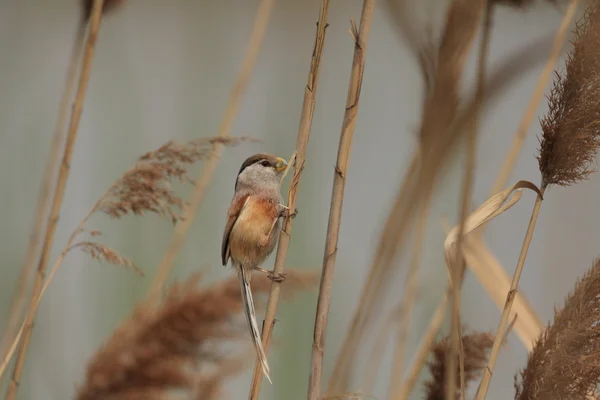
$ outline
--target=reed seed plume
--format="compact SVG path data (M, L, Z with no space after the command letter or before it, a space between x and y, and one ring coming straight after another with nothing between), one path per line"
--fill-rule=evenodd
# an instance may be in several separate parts
M472 381L477 378L479 374L487 364L488 352L492 346L494 338L493 334L477 332L472 334L462 336L463 347L464 351L464 368L465 384L467 385ZM431 374L431 379L425 382L425 386L426 400L445 400L445 379L449 342L449 337L445 337L432 347L432 359L429 363L428 367ZM460 387L460 374L458 368L456 370L456 378L457 386L456 399L460 398L458 390Z
M520 379L515 376L516 400L560 400L583 399L592 394L598 397L597 386L600 381L600 328L598 324L598 314L600 310L600 257L580 281L576 283L574 291L566 298L563 309L555 311L554 321L544 331L529 356L526 368L520 372Z
M188 398L208 400L216 398L225 377L241 372L238 366L245 364L239 360L239 354L226 355L220 345L228 341L246 340L244 329L240 326L242 319L236 322L236 315L242 313L242 303L237 276L204 288L199 288L200 274L195 274L183 282L173 285L167 292L162 305L147 300L136 307L131 317L122 324L89 361L84 384L78 390L76 400L163 399L174 393L186 392ZM303 272L290 270L286 277L286 295L315 287L318 281L317 271ZM255 274L252 284L253 293L267 294L272 281L262 274ZM224 374L205 373L201 370L212 367ZM253 360L249 355L246 360Z
M541 139L538 160L541 173L543 186L552 185L568 186L586 178L592 173L591 164L595 161L597 150L600 145L600 16L598 2L592 2L581 19L577 22L573 47L567 56L565 74L556 73L554 85L548 97L549 111L541 122L543 134Z
M174 194L171 188L172 181L188 182L193 184L193 180L187 175L186 168L195 163L208 157L215 142L233 146L246 138L216 138L195 140L186 144L182 144L171 141L157 149L141 156L135 166L124 174L109 190L98 205L96 209L114 218L119 218L128 214L142 215L146 212L152 212L164 217L169 217L174 223L181 219L182 199Z
M143 271L134 262L127 258L122 256L116 251L101 243L88 241L84 241L74 244L69 250L73 248L78 247L90 256L93 260L103 261L109 264L119 266L124 266L130 268L140 276L144 276Z
M102 11L105 14L109 13L115 10L124 4L126 0L104 0ZM83 20L88 21L90 17L94 1L95 0L82 0L82 10Z

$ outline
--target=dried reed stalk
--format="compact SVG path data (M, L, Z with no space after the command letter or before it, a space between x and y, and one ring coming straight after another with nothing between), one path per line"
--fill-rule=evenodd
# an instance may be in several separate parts
M451 288L449 286L443 295L442 299L432 317L417 349L415 357L409 369L406 377L400 390L396 392L394 400L408 400L417 382L420 373L435 342L435 338L442 324L445 314L446 307L449 300L450 292Z
M236 316L242 312L242 302L237 278L232 277L206 288L198 288L199 274L195 274L185 281L172 287L168 292L164 303L159 305L149 299L137 306L132 316L117 328L110 339L102 346L90 360L84 384L78 389L76 399L80 400L165 399L173 391L188 393L188 398L207 400L216 398L225 379L238 372L249 363L237 355L223 354L220 345L227 341L238 341L245 338L244 329L236 323ZM290 271L287 276L289 288L296 292L315 287L318 279L317 271L306 272ZM252 292L267 294L271 281L265 276L261 275L252 280ZM216 371L208 374L201 370L211 366L216 367Z
M93 7L94 0L82 0L82 19L84 22L88 22L92 15ZM105 15L108 13L112 12L125 3L125 0L104 0L102 11Z
M509 318L516 294L518 290L518 285L533 235L543 198L545 187L542 187L537 197L530 220L514 274L511 283L509 291L507 294L505 304L497 330L494 342L487 367L484 372L476 397L477 400L481 400L485 399L495 364L500 351L500 348L505 331L509 323Z
M215 142L212 153L201 174L195 181L195 189L188 203L185 208L183 220L175 228L170 243L159 265L148 294L150 298L157 300L183 244L186 234L194 219L197 211L201 204L206 190L212 179L213 175L224 149L223 143ZM270 17L275 4L275 0L261 0L255 18L253 29L247 46L244 60L234 86L230 94L228 105L220 125L218 137L225 138L230 135L234 121L240 106L243 95L248 85L254 67L258 58L261 46L263 42Z
M449 268L452 282L452 293L451 300L452 308L450 334L450 344L448 348L446 378L446 398L453 398L456 392L456 381L453 376L456 369L456 354L458 354L460 377L460 399L465 400L465 377L464 354L461 340L462 336L460 317L460 293L465 267L465 260L461 251L457 251L453 267ZM457 248L461 250L465 229L465 221L469 214L476 163L478 117L476 113L468 128L467 145L467 156L465 168L465 175L462 190L457 244ZM488 58L493 10L493 5L483 0L483 13L482 35L479 52L475 100L478 104L483 99L486 76L486 65Z
M80 20L75 36L68 67L65 84L60 102L57 121L54 131L50 151L46 163L41 188L38 196L33 226L30 235L24 262L21 267L18 283L13 298L8 319L0 345L0 355L4 358L8 350L10 343L14 340L26 301L28 287L34 272L34 266L37 258L51 198L52 183L58 167L65 135L65 127L70 109L70 104L77 77L78 67L81 61L82 49L85 37L86 24L84 20Z
M55 274L69 252L74 249L79 248L88 253L94 258L113 264L123 264L132 268L137 272L142 273L135 264L103 244L87 240L77 241L83 233L87 233L92 237L98 236L101 232L87 229L87 222L93 214L100 212L116 219L128 214L140 215L149 212L168 218L175 222L181 218L182 200L174 194L170 187L173 181L186 182L191 181L186 172L186 167L208 156L216 140L224 145L235 145L244 138L213 138L192 141L184 145L170 142L141 156L134 166L113 183L94 205L72 233L61 253L50 270L42 286L39 294L33 301L33 314L37 311L40 303ZM0 377L3 374L27 326L24 322L0 368Z
M44 238L44 243L41 253L35 282L27 314L23 340L19 348L12 378L7 391L7 400L13 400L17 392L30 339L36 313L35 299L39 296L45 276L50 252L54 241L54 237L68 177L73 150L76 139L91 70L97 38L102 17L102 9L104 0L94 0L89 26L88 36L81 65L81 69L77 92L69 126L61 165L56 183L56 187Z
M430 361L428 366L431 374L431 379L425 382L425 400L452 400L459 399L461 395L456 391L448 396L446 389L447 385L443 383L452 378L456 382L464 381L467 384L476 379L485 366L487 361L487 353L491 347L493 342L493 336L488 333L475 333L462 336L462 345L464 349L464 371L459 371L456 369L448 371L448 350L450 337L446 337L434 345L432 350L433 360ZM452 374L448 378L448 373Z
M306 158L307 145L310 137L316 99L321 61L325 40L330 0L321 0L314 47L312 54L307 84L305 88L301 117L297 136L296 151L296 156L294 164L294 173L289 186L287 197L287 206L292 210L296 209L297 194ZM274 324L281 287L279 282L273 281L265 314L262 335L263 348L267 354ZM282 274L291 238L292 218L285 218L279 239L273 271L275 275ZM249 399L258 400L262 379L262 368L257 360L250 390Z
M410 268L407 273L407 278L403 297L398 307L399 311L398 321L396 343L392 367L392 372L388 388L388 399L392 400L400 390L402 381L400 378L404 376L404 366L406 347L412 319L412 313L414 306L417 282L417 275L421 260L422 250L429 213L430 201L427 201L423 206L420 212L417 228L415 242L412 249ZM371 368L375 367L371 364Z
M354 53L344 117L340 137L337 160L334 172L334 179L322 271L315 321L314 333L311 357L311 366L309 379L308 400L319 400L321 390L322 368L325 344L325 338L331 299L331 293L337 253L345 185L352 143L358 111L368 42L375 4L375 0L364 0L358 29L353 19L350 32L354 41Z
M472 272L482 285L488 294L500 310L505 306L506 294L510 289L511 278L502 265L485 244L485 242L467 237L463 246L463 252L465 256L467 264ZM524 346L528 351L532 350L535 342L543 330L543 325L540 318L527 300L522 292L517 292L509 319L513 319L518 315L515 324L515 332L519 337Z
M600 331L598 327L598 312L600 305L600 259L597 259L592 267L576 284L573 292L567 297L562 310L555 310L554 323L548 325L529 356L526 368L520 372L520 380L515 376L515 400L563 400L592 398L597 399L599 395L597 384L600 380Z
M432 56L442 68L436 68L429 82L432 88L427 88L420 131L421 151L412 161L396 199L395 204L382 233L376 254L355 315L329 383L329 391L334 392L341 392L348 383L350 368L354 365L353 358L356 349L376 313L374 309L384 295L383 285L389 281L401 249L405 236L418 204L422 204L429 197L440 169L460 135L461 130L448 128L455 125L459 111L459 82L467 55L479 26L480 8L474 7L468 0L458 0L453 2L447 15L443 38L439 46L437 56Z

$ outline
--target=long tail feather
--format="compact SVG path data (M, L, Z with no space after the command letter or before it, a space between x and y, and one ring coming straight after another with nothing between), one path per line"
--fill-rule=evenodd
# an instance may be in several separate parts
M238 267L238 275L240 280L242 297L244 305L244 309L248 324L250 328L251 335L256 351L262 367L263 373L269 382L272 383L269 372L268 362L262 344L260 333L257 325L255 313L255 308L251 291L250 282L251 274L242 267Z

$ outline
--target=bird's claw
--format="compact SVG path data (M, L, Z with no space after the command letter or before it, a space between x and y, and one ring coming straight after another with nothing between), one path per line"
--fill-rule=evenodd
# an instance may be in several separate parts
M282 283L285 279L286 274L282 272L275 275L273 271L269 271L268 276L269 279L275 282Z
M293 212L290 212L290 208L284 205L279 204L281 205L279 206L283 208L281 210L279 213L279 217L285 217L293 219L297 216L298 212L298 210L296 207Z

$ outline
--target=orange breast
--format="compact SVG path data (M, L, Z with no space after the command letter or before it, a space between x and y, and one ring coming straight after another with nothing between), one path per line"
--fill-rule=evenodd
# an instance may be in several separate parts
M277 217L277 208L275 204L264 199L250 197L235 223L230 234L230 254L234 262L238 263L250 268L260 265L269 254L273 251L278 233L279 233L278 226L275 226L265 246L260 244L268 233Z

